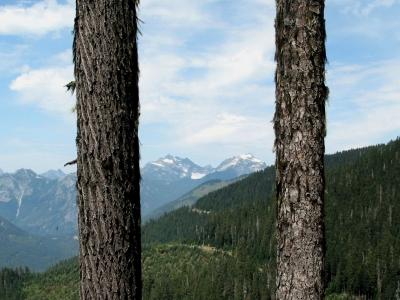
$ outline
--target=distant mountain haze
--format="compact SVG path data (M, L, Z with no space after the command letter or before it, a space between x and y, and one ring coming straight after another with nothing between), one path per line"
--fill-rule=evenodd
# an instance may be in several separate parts
M45 177L49 179L60 179L64 178L67 174L65 174L62 170L58 169L59 170L50 170L46 172L41 174L41 176Z
M147 221L156 219L168 212L175 210L184 206L191 206L195 204L197 200L206 195L214 191L218 190L227 186L237 181L244 179L248 175L242 175L244 176L237 177L231 180L220 180L216 179L214 180L210 180L206 182L201 184L182 196L177 199L167 203L148 214L143 216L142 223L146 223Z
M66 174L61 170L50 170L39 175L31 170L21 169L13 173L0 173L0 216L8 220L30 234L45 236L50 235L74 235L77 231L76 180L76 174ZM200 185L212 180L219 180L226 181L266 168L265 164L250 154L245 154L227 159L215 168L211 166L199 166L189 159L168 155L153 162L147 163L142 169L141 198L143 216L148 215L157 209L177 199Z
M146 164L142 170L142 183L141 187L142 201L142 211L144 216L146 216L156 209L180 197L201 184L211 180L230 180L243 175L252 173L266 168L266 164L249 153L233 157L225 160L215 168L211 166L199 166L189 159L168 155L153 162Z
M77 228L76 215L76 174L66 175L57 179L50 179L42 175L39 175L30 170L22 169L12 174L6 173L0 176L0 215L30 233L40 235L71 235L75 233Z
M16 226L4 218L0 217L0 267L6 266L11 267L17 267L26 266L35 271L41 271L61 260L76 255L78 248L78 242L76 237L70 236L55 236L41 237L32 235Z

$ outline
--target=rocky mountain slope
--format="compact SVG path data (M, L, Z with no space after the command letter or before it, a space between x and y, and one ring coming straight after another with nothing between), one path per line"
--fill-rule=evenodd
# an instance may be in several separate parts
M65 175L61 170L51 170L40 175L30 170L22 169L14 173L6 173L0 174L0 215L26 231L36 235L74 235L77 230L76 182L76 174ZM194 188L210 180L230 180L239 176L264 168L265 164L250 155L243 155L226 160L216 168L209 166L201 167L189 159L168 155L153 162L146 164L142 170L141 194L142 210L144 217L156 209L180 197Z
M211 166L200 166L196 164L189 159L168 155L153 162L146 164L142 170L142 208L144 216L151 214L151 212L176 199L200 185L211 180L219 180L228 181L240 176L264 169L267 165L250 154L244 154L224 160L221 164L214 168Z
M0 215L28 232L39 235L73 235L76 231L77 226L76 221L76 174L67 175L58 179L51 179L37 174L30 170L21 169L12 174L7 174L0 175Z

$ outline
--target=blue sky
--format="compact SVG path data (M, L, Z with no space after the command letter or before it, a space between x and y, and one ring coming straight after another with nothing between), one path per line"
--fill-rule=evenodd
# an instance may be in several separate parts
M190 158L200 164L216 164L225 158L242 153L252 153L268 163L274 162L272 118L274 111L274 0L142 0L140 11L142 37L139 42L141 77L140 82L142 115L140 128L142 164L169 153ZM72 56L71 52L74 11L74 1L56 0L0 0L0 168L6 171L13 171L19 168L31 168L38 172L61 167L64 163L75 158L76 119L71 110L76 100L62 87L73 78ZM399 135L400 123L400 0L328 0L326 10L328 66L327 83L331 91L328 106L328 134L326 142L328 153L346 149L389 141Z

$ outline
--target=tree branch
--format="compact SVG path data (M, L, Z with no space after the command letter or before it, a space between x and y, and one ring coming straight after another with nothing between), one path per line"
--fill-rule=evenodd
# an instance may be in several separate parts
M64 166L64 167L76 164L77 163L77 159L74 160L69 162L67 162Z

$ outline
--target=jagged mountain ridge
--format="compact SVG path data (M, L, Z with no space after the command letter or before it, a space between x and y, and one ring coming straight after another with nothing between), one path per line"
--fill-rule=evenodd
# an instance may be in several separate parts
M168 155L155 161L146 164L142 169L142 176L152 176L156 179L167 180L172 181L182 179L182 178L199 179L205 176L213 171L213 168L210 166L202 167L196 164L188 158L182 158L177 156L173 156L169 154Z
M49 179L30 170L22 169L12 174L6 174L0 175L0 215L25 230L31 233L41 235L71 235L75 233L77 228L76 215L76 174L67 175L60 179Z
M41 174L40 175L49 179L61 179L68 175L66 174L61 170L59 169L55 170L48 170L48 171Z
M253 154L244 154L226 159L215 168L209 165L203 167L196 164L188 158L183 158L168 154L168 155L155 161L147 163L142 170L142 175L145 176L153 175L154 179L173 180L188 178L196 180L201 179L213 173L229 171L230 170L234 170L237 176L248 174L264 169L266 164L252 155Z
M44 235L74 235L77 230L76 184L76 174L65 175L61 170L51 170L40 175L30 170L22 169L12 173L6 173L0 174L0 215L31 234ZM191 159L168 155L153 162L146 164L142 169L141 195L142 199L142 211L144 216L158 208L180 197L194 188L201 184L214 179L223 180L229 180L265 166L251 155L243 155L235 158L231 158L232 162L227 168L221 168L224 162L216 168L209 166L202 167L189 160Z
M208 181L215 180L220 180L227 181L243 175L249 174L265 168L266 164L261 161L250 154L243 154L225 160L215 168L209 165L203 167L196 164L188 158L183 158L176 156L168 155L153 162L147 163L142 170L142 207L143 215L146 216L150 214L155 210L168 203L175 200L196 187Z

